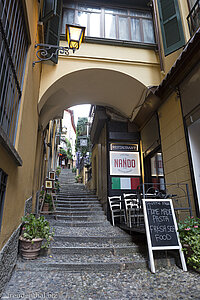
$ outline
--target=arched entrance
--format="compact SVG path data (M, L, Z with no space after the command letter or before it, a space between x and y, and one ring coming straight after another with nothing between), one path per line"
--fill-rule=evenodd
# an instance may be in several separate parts
M89 104L100 105L113 108L123 116L131 120L144 100L148 89L145 85L129 75L116 71L104 69L91 68L73 72L64 76L63 76L48 87L39 100L38 107L40 115L40 123L44 129L50 120L56 118L65 109L75 105L89 103Z

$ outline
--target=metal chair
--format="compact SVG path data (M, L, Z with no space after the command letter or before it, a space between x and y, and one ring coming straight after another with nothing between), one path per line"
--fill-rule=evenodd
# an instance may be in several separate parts
M112 223L114 227L115 225L115 220L113 219L118 218L120 218L120 224L121 222L121 218L123 217L125 221L125 212L123 208L122 210L122 203L121 196L111 196L113 197L108 197L111 213L112 219Z

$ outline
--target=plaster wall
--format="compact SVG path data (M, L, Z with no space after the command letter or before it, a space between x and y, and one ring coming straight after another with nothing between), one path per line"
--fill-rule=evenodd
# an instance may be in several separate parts
M96 190L96 194L102 205L105 212L107 211L107 147L106 128L106 124L102 130L102 131L97 144L96 144L92 150L92 181L90 184L90 189L92 190Z
M26 0L25 4L27 11L28 23L31 30L29 31L30 39L30 45L28 50L25 71L21 102L15 147L17 151L22 159L23 163L23 167L17 167L12 158L8 154L4 148L0 145L0 167L8 174L8 178L3 213L3 217L0 238L0 250L14 231L20 223L21 217L24 213L24 205L26 200L31 197L34 193L33 183L34 179L34 170L36 151L38 124L38 116L37 105L39 88L40 72L40 67L36 69L32 69L32 62L34 59L34 42L37 38L38 6L38 1L32 1Z
M110 97L101 97L102 89L103 88L104 95L110 95L110 89L114 90L116 86L119 86L121 80L126 80L126 75L128 80L133 79L132 87L140 91L141 87L145 88L151 86L157 85L161 82L161 77L158 57L155 51L153 50L106 45L83 43L78 51L67 56L60 55L57 66L53 66L49 63L43 63L38 108L40 112L45 105L48 106L45 110L49 107L48 115L53 106L57 109L58 103L55 99L63 98L65 108L78 104L83 104L87 103L111 106L112 108L114 100ZM113 85L111 78L112 74L108 76L110 79L110 83L105 84L102 79L105 79L106 73L100 81L98 76L97 81L99 84L98 90L95 95L94 84L91 84L90 72L85 72L84 75L85 82L83 87L83 77L78 77L80 71L80 76L84 73L82 72L90 70L105 70L114 72L120 74ZM125 101L132 102L133 94L133 90L128 90L129 96L125 95ZM124 111L123 103L120 97L120 103L115 103L119 110ZM60 44L64 46L68 46L63 40ZM95 81L95 71L92 77ZM140 100L141 94L138 97L137 102ZM75 84L75 88L75 92L72 88ZM88 96L88 91L90 92Z
M193 213L195 214L195 209L192 188L190 173L188 156L185 137L183 121L181 108L180 101L176 94L172 94L159 109L158 112L160 128L161 142L163 157L164 168L165 178L167 184L172 183L181 183L188 184L189 188L190 197L191 197ZM173 193L178 194L177 198L179 203L182 207L188 207L188 204L181 190L174 191ZM188 216L188 212L183 212L183 210L180 214L180 219L184 214ZM173 203L176 205L178 203Z

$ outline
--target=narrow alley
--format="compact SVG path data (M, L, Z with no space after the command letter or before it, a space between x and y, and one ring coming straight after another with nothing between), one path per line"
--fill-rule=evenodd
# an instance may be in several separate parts
M69 299L76 300L83 299L88 300L96 299L100 300L107 299L119 300L128 299L200 299L199 274L192 271L186 272L174 265L170 267L157 267L157 273L152 275L147 266L147 252L145 239L135 239L117 227L113 227L107 219L96 196L87 191L83 184L75 183L74 173L66 169L61 172L60 178L61 188L57 202L57 221L53 217L48 217L51 224L55 229L55 236L47 255L40 256L37 260L24 260L19 257L11 279L5 289L2 299Z

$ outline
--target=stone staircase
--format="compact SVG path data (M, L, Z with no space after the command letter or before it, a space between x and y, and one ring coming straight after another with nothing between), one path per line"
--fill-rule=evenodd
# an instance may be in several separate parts
M147 261L146 256L147 252L145 239L143 243L134 243L132 236L123 231L117 227L113 227L107 220L96 196L86 190L83 184L75 183L74 174L69 170L63 170L60 176L61 191L58 197L56 206L57 212L57 220L50 217L50 222L55 230L55 236L47 255L41 256L35 261L25 261L19 258L16 268L18 270L51 270L80 271L96 271L94 272L131 270L145 268L147 267Z

